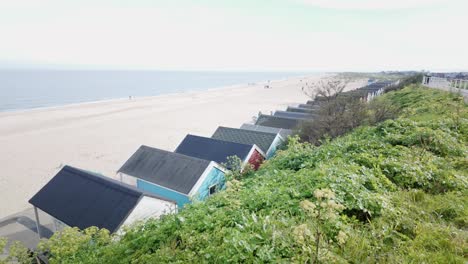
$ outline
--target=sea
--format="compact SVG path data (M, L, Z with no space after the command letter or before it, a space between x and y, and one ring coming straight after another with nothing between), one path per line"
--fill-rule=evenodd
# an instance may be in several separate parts
M194 91L201 91L235 85L264 82L271 80L278 80L302 76L308 76L320 73L298 72L232 72L210 71L149 71L99 70L68 70L0 69L0 112L50 107L81 103L132 97L140 97Z

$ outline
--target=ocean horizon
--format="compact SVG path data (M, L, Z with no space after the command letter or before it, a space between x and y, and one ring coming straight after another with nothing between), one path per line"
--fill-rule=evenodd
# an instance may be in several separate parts
M321 74L306 72L235 72L207 71L162 71L140 70L45 70L1 69L0 74L0 112L4 112L62 106L72 104L84 103L132 97L143 97L185 92L209 90L229 86L263 82L270 80L277 80L308 75Z

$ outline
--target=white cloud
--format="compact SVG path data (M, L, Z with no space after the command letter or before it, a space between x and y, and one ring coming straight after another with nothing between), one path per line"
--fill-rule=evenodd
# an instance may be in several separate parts
M39 7L56 3L56 0L0 0L0 8L4 10L7 9L16 9L33 8L37 8Z
M448 0L296 0L301 2L312 6L324 8L335 9L346 9L363 10L367 10L386 9L384 10L398 9L419 8L441 4L446 3Z
M0 60L12 62L31 62L48 64L108 67L174 69L275 70L287 69L338 70L425 69L439 67L468 68L468 54L462 52L468 44L468 39L462 34L468 18L461 13L435 12L420 13L416 12L395 25L390 16L384 20L377 19L367 26L368 20L355 20L356 27L327 31L327 21L322 21L323 25L317 24L312 29L305 24L299 28L285 20L279 20L265 12L254 16L228 9L204 7L129 7L84 5L79 7L53 4L27 12L11 13L10 17L0 7ZM340 16L331 16L328 20L337 19L337 23L352 23L353 21L339 21Z

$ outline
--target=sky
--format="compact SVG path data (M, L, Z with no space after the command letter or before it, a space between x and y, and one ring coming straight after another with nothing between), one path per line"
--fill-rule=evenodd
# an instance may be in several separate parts
M366 71L399 70L468 71L468 0L247 0L192 0L127 0L0 0L0 68L24 68L39 67L62 68L191 70L294 71Z

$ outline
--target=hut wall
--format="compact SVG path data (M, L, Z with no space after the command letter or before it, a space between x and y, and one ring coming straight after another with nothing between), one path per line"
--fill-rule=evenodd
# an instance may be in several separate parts
M211 166L213 167L210 167L207 175L199 187L194 191L194 195L192 197L196 200L205 200L210 194L209 195L209 190L211 186L216 185L217 187L217 191L225 189L225 173L221 170L220 169L215 167L216 166Z
M272 143L266 154L266 159L273 157L276 152L278 147L285 142L284 141L278 134Z
M133 186L137 186L136 179L135 177L119 172L117 178L122 182L129 185Z
M190 200L188 196L184 194L175 191L155 184L140 179L136 179L137 184L137 188L147 191L154 194L165 198L177 202L178 208L181 209L186 203L190 203Z
M253 167L256 171L257 170L264 160L264 158L262 154L257 150L255 149L250 157L248 161L249 164L253 165Z
M174 203L151 197L144 196L123 223L121 227L130 225L138 221L139 221L151 218L158 218L163 215L174 213L177 211L177 207Z

